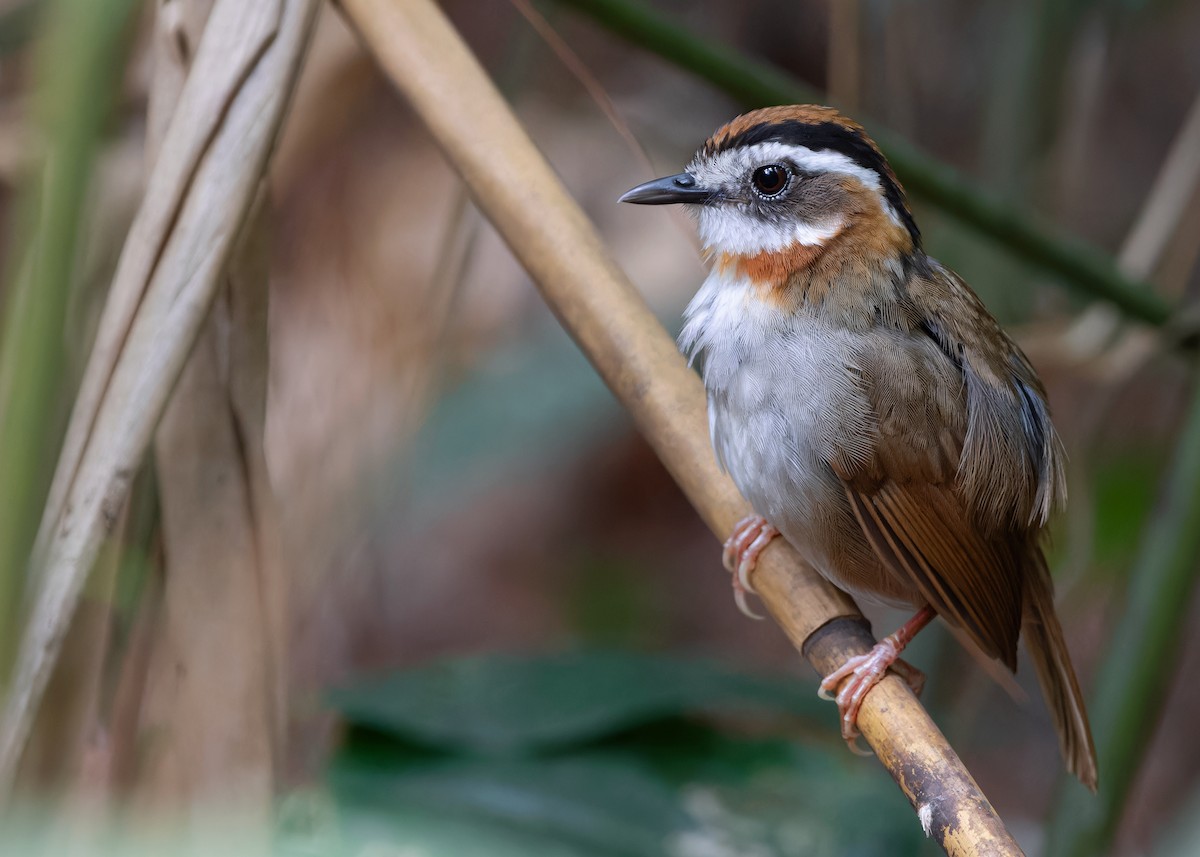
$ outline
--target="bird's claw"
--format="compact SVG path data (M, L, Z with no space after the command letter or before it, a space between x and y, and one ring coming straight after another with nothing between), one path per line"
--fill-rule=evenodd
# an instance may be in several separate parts
M857 720L862 703L868 693L883 677L889 669L895 671L918 696L924 687L925 675L899 657L900 649L890 637L878 643L869 653L848 658L846 662L822 681L817 694L821 699L836 702L839 710L842 735L853 753L863 755L855 742L860 734L857 727Z
M849 751L853 754L862 757L870 757L875 754L869 749L865 749L859 745L858 740L861 735L855 728L854 735L846 739L846 743Z
M723 565L733 576L734 599L740 611L749 618L760 619L764 618L749 607L746 597L747 593L757 594L748 577L756 566L760 554L780 532L759 515L752 515L741 520L735 527L731 535L724 544Z
M733 580L734 600L736 605L741 613L749 618L756 620L761 620L765 618L763 615L755 611L750 606L747 600L747 591L752 592L752 590L747 590L741 583L737 576L734 576Z

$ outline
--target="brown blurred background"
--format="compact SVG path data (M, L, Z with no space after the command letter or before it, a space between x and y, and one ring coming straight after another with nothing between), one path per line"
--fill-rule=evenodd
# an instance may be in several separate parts
M278 515L288 587L288 724L283 791L317 782L342 733L322 694L356 677L473 653L550 651L585 644L704 655L748 670L783 672L808 687L815 677L774 625L747 621L735 610L717 544L569 340L423 131L334 9L324 8L270 174L270 363L264 444ZM889 127L994 193L1123 258L1173 302L1193 299L1200 284L1200 184L1190 184L1182 212L1162 216L1146 204L1200 97L1200 4L1186 0L955 3L944 1L673 2L653 4L695 32L778 66L823 91L871 127ZM916 200L928 250L962 273L1026 348L1045 379L1070 455L1071 510L1056 524L1053 551L1060 610L1085 689L1089 692L1107 632L1122 611L1126 578L1190 396L1188 364L1168 347ZM616 206L619 193L650 177L676 171L710 132L744 106L553 2L537 7L589 79L611 99L622 128L513 3L451 0L443 6L500 85L530 133L669 329L705 273L688 219L675 212ZM1026 667L1018 677L1031 699L1013 701L937 627L914 646L911 660L931 676L924 701L1013 831L1036 854L1059 772L1055 738ZM72 312L83 329L91 325L142 188L146 102L156 74L148 46L153 4L147 4L96 180L84 277L91 287ZM1112 853L1146 854L1198 785L1200 695L1187 679L1200 669L1200 624L1192 619L1165 708ZM33 148L26 115L29 76L20 50L0 63L0 167L6 204ZM867 607L879 633L890 630L900 616Z

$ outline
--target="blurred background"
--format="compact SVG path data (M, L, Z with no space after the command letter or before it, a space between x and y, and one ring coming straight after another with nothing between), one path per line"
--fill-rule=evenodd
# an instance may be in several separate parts
M717 543L553 317L417 122L334 7L323 7L266 180L269 200L253 222L269 248L262 458L268 478L283 649L263 654L272 608L255 578L231 582L210 562L177 586L172 544L219 545L236 529L190 491L163 434L86 589L14 792L31 809L0 838L0 853L90 849L166 817L207 832L270 818L285 853L421 855L891 855L936 853L879 763L846 753L832 707L815 700L816 677L772 622L752 623L736 611ZM1193 724L1200 715L1200 634L1191 586L1197 567L1191 449L1193 303L1200 277L1200 3L1183 0L987 0L757 0L740 4L647 0L649 10L699 38L775 68L875 129L889 129L995 198L1109 254L1134 283L1180 311L1165 330L1135 323L1082 286L1028 262L922 197L912 199L930 253L961 272L1027 351L1044 378L1070 457L1070 509L1055 522L1051 551L1061 615L1086 694L1095 699L1108 661L1147 651L1148 683L1116 688L1104 705L1141 700L1136 718L1105 717L1130 758L1088 841L1070 827L1091 798L1061 777L1056 738L1026 663L1017 676L1029 699L1013 699L936 625L918 639L908 658L930 676L923 701L1028 854L1199 854L1200 742ZM443 6L668 330L705 274L689 220L678 212L615 205L631 185L678 170L715 127L753 105L600 25L583 3L447 1ZM118 35L106 67L88 72L98 113L78 156L76 228L38 236L71 265L47 374L39 452L21 506L40 510L117 259L145 187L161 54L156 46L162 15L191 15L184 0L105 2ZM54 79L78 57L46 50L75 0L0 3L0 199L7 340L37 311L13 298L36 223L20 208L55 162ZM28 611L23 565L4 569L8 650ZM1138 576L1170 554L1168 583L1134 598ZM866 607L879 635L905 617ZM32 370L7 351L0 377ZM21 404L0 384L6 421Z

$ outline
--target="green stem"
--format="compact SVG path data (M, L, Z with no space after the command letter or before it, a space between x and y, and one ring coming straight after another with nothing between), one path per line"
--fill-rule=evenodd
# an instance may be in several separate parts
M1109 255L1080 240L1064 237L1026 211L1003 205L952 169L920 151L894 133L881 129L872 131L907 190L983 233L1017 256L1055 274L1088 296L1108 300L1129 316L1158 326L1167 322L1171 311L1149 284L1122 275ZM556 0L587 15L620 36L693 73L742 102L755 105L821 101L819 94L780 70L745 57L727 47L700 39L634 0Z
M59 0L47 9L45 38L38 55L39 125L48 147L39 176L21 200L14 246L26 249L9 264L0 356L0 527L0 679L7 675L28 558L39 520L58 443L64 399L65 321L78 253L79 233L97 147L118 86L135 5L134 0Z
M1181 637L1197 579L1197 564L1200 557L1200 392L1198 388L1178 444L1158 510L1144 533L1131 575L1126 610L1114 632L1098 679L1095 699L1090 707L1100 769L1099 794L1093 797L1072 781L1062 785L1046 853L1068 857L1091 857L1107 852L1146 748L1152 738L1176 664Z

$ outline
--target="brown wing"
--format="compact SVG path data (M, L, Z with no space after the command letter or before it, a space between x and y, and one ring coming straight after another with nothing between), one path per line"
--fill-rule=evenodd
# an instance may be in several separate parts
M1024 542L1013 538L1013 534L985 533L957 484L959 457L968 428L967 395L960 368L949 360L934 341L917 330L888 337L858 355L859 376L876 431L870 459L830 456L830 465L843 482L853 511L872 549L885 568L912 587L945 619L963 629L983 651L1014 669L1021 621Z
M931 259L927 270L910 278L906 286L907 296L922 329L939 344L947 359L958 366L966 394L968 422L958 483L979 524L996 532L1026 532L1043 527L1054 508L1061 505L1066 495L1063 446L1051 421L1044 388L1027 358L997 323L980 300L958 276Z
M1016 649L1020 628L1022 596L1020 558L1001 541L985 539L973 523L953 489L945 486L900 484L889 479L873 490L860 490L847 484L847 493L856 516L874 552L890 571L904 577L940 615L965 631L984 652L1003 661L1011 669L1016 670Z

